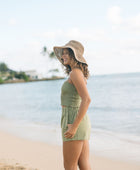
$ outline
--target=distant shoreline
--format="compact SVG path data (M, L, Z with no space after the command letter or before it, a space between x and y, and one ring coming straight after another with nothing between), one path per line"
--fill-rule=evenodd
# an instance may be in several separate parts
M34 80L34 79L28 81L22 80L24 79L15 80L11 80L5 81L2 83L0 85L5 84L18 83L25 83L32 82L41 81L54 80L64 79L66 77L53 77L49 78L37 79Z
M0 85L4 84L17 83L23 83L32 82L41 81L54 80L65 79L65 77L57 76L53 76L55 77L47 78L37 79L33 79L28 81L22 80L24 79L14 80L9 80L5 81L2 83L0 83ZM96 74L89 76L92 77L103 77L112 76L116 76L121 75L119 76L127 75L131 75L129 76L133 75L137 75L138 74L139 76L140 72L125 72L127 73L123 72L125 73L119 73L105 74Z

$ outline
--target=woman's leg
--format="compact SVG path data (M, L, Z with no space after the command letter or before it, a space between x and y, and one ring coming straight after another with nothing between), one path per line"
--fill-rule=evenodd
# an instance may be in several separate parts
M77 170L78 162L79 157L81 153L83 145L83 140L75 140L71 141L67 141L63 142L63 156L64 166L65 170Z
M91 170L90 162L89 157L89 141L87 140L83 140L83 144L82 151L79 158L78 163L80 170Z

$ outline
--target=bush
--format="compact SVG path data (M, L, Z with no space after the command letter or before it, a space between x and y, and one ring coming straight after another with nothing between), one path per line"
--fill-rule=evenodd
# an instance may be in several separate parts
M22 79L26 80L24 81L29 81L29 77L23 72L18 72L20 73L15 73L15 78Z
M0 63L0 71L3 72L9 71L8 70L8 68L6 64L4 63Z
M0 76L0 84L4 83L4 81Z

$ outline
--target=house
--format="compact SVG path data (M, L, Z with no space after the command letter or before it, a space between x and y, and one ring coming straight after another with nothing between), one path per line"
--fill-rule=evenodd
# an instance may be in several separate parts
M43 75L36 72L36 70L26 70L28 71L24 71L27 76L31 79L42 79L43 77Z

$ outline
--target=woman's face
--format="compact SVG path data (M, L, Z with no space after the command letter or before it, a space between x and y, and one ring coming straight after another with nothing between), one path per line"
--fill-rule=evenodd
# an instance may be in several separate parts
M63 59L63 63L66 65L70 65L71 61L71 57L70 57L68 49L63 49L63 50L61 58Z

